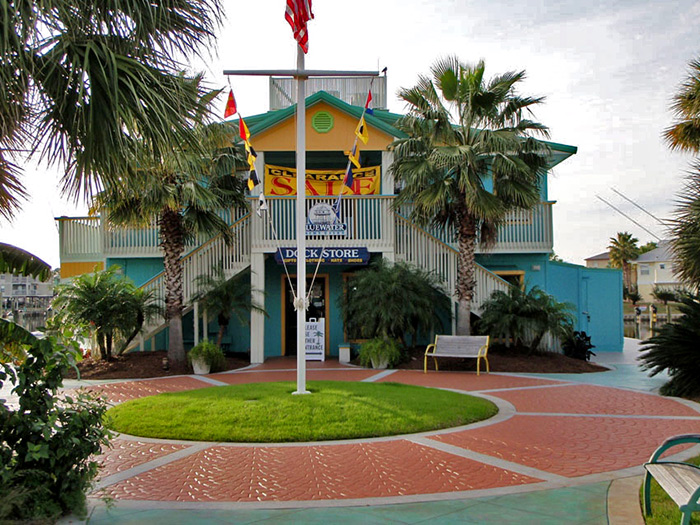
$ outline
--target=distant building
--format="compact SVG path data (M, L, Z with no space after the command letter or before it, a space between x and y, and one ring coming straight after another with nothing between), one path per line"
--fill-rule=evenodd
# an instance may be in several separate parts
M641 255L634 261L636 268L638 289L643 301L653 301L652 293L655 287L669 289L683 289L685 286L673 273L674 258L669 241L660 241L658 248L645 253Z
M0 307L2 316L7 317L11 314L16 322L27 328L32 329L42 325L46 318L46 312L50 306L53 295L54 281L43 282L33 277L14 275L5 273L0 275Z
M587 268L610 268L610 259L609 252L604 252L585 259L585 264Z

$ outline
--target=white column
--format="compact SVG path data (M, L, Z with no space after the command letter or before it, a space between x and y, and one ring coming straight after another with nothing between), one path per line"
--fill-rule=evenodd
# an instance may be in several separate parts
M195 300L193 309L194 329L194 343L195 347L199 342L200 340L199 317L199 302Z
M390 151L382 151L381 162L381 193L384 195L394 195L394 179L389 169L394 159L394 154Z
M203 313L203 340L208 340L208 318L206 310Z
M264 362L264 353L265 348L264 341L265 319L265 314L254 310L251 313L250 342L250 356L251 364L259 364ZM254 304L265 307L265 261L263 253L251 253L251 299Z

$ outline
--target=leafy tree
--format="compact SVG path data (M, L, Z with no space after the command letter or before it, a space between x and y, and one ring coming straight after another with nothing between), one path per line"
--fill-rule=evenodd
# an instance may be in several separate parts
M644 342L644 346L640 349L642 353L639 358L644 369L652 376L666 370L672 379L662 387L661 392L666 395L683 396L696 396L700 394L700 347L697 343L700 339L700 295L686 295L680 298L679 308L682 314L680 318L672 322L659 327L654 336Z
M549 254L549 260L555 262L564 262L562 258L559 256L553 251Z
M8 406L0 400L0 494L0 520L4 523L38 523L51 522L66 513L85 514L85 494L97 474L98 464L94 458L108 442L110 435L103 425L103 417L107 409L106 402L88 391L82 391L70 396L59 395L64 373L81 358L79 346L73 341L74 331L68 324L50 331L45 338L40 340L16 324L0 320L0 387L8 382L19 399L19 407ZM23 359L13 361L5 359L8 345L21 345L26 351Z
M638 241L631 233L625 232L618 232L617 237L611 237L609 247L610 263L611 267L623 269L623 285L629 289L632 285L631 266L630 261L635 259L639 254L639 249L637 245Z
M671 108L676 118L676 123L664 131L664 137L672 150L674 149L696 153L700 153L700 103L700 58L690 61L690 73L674 97Z
M540 201L539 183L546 167L549 150L544 143L534 139L532 135L548 136L548 128L527 118L532 108L544 100L517 95L516 87L525 77L524 71L504 73L488 81L484 78L485 66L483 61L473 66L461 62L454 56L437 61L431 69L432 78L420 76L416 86L400 90L399 95L408 105L408 114L395 125L408 136L394 142L391 147L395 154L395 160L391 167L396 179L404 184L395 206L413 205L411 217L419 224L454 229L459 250L456 289L458 301L458 334L470 333L470 312L475 289L475 251L477 242L488 247L495 242L498 225L512 208L531 208Z
M678 295L676 291L672 289L667 289L655 286L652 292L652 296L663 303L666 307L667 315L667 322L670 322L671 318L671 309L668 301L674 302L678 300Z
M180 128L192 111L180 104L184 87L174 72L182 56L192 54L201 45L211 43L222 16L221 3L210 0L156 0L149 2L123 1L77 2L69 0L5 0L0 19L0 54L3 58L0 77L0 216L11 217L25 194L20 179L19 156L36 154L42 159L63 164L65 168L64 189L76 195L81 191L90 192L102 177L109 180L121 176L125 164L136 151L145 148L156 158L170 149L179 137L171 131Z
M249 270L228 278L222 268L217 267L212 275L204 274L197 277L196 286L201 291L194 296L194 300L199 302L208 316L217 318L219 329L217 336L216 345L220 347L224 335L228 329L231 318L236 317L240 323L249 323L248 314L253 310L266 313L263 307L252 302L251 296L252 288L250 282L250 274Z
M102 211L108 223L122 227L147 227L154 221L158 223L164 258L165 284L165 311L169 324L169 340L168 357L172 363L184 364L186 359L182 335L183 289L183 267L181 259L187 241L207 235L221 234L227 242L233 240L230 226L221 216L222 211L237 206L246 207L243 180L235 176L235 167L240 164L241 154L232 144L236 130L224 123L207 123L207 114L201 111L189 123L191 133L198 139L198 148L192 149L189 142L183 142L157 159L152 159L146 147L144 155L136 158L132 176L118 183L110 184L95 199L95 207ZM218 92L210 92L197 102L190 100L193 106L211 101ZM195 98L198 89L189 94Z
M510 345L511 337L515 347L528 346L531 352L536 352L543 338L548 332L553 336L562 339L569 335L573 329L573 316L571 312L574 308L572 304L559 302L535 285L527 292L519 287L511 286L507 292L499 291L494 291L489 298L482 306L482 316L478 327L494 337L503 337L506 341L506 346Z
M639 247L639 255L649 252L657 248L658 248L658 246L657 242L651 241Z
M402 262L391 263L382 259L372 263L368 268L356 272L348 279L345 292L340 298L340 307L346 332L353 337L369 339L376 338L386 339L391 338L398 340L405 347L407 334L415 337L419 334L427 334L442 329L443 320L449 320L451 312L451 301L440 285L437 277L433 274Z
M634 306L643 298L636 288L633 287L630 291L627 292L626 297L627 300L631 301Z
M136 289L133 283L119 275L117 266L113 266L106 270L78 276L71 283L59 286L54 303L57 319L90 327L96 336L101 358L107 360L112 359L114 344L120 338L127 339L127 344L140 330L144 320L155 309L150 295Z

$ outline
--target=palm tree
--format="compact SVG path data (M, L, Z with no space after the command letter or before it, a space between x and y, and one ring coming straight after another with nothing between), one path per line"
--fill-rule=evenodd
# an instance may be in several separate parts
M146 148L154 157L169 150L178 138L170 130L182 128L192 110L180 104L184 87L175 73L179 60L195 52L200 45L211 43L222 18L221 3L210 0L180 0L75 2L71 0L6 0L0 18L0 87L0 214L8 218L17 209L25 193L20 181L21 170L17 161L28 153L65 167L64 189L75 195L91 192L99 182L99 177L109 180L122 174L124 165L136 151Z
M634 237L631 233L625 232L618 232L616 237L611 237L609 247L610 265L614 268L621 268L623 272L623 283L625 288L630 290L632 285L631 272L631 266L630 261L636 259L639 254L639 248L637 247L638 239Z
M403 347L406 343L406 335L412 336L414 341L416 336L420 334L427 335L443 327L443 322L447 322L451 319L450 300L435 275L403 262L391 263L381 258L365 269L357 271L348 279L345 292L340 298L339 304L345 328L349 337L361 339L379 338L383 339L392 338L401 342Z
M50 265L34 255L12 245L0 243L0 273L10 273L34 277L44 281L49 280L52 274Z
M197 277L196 282L199 293L195 295L194 300L199 302L208 316L216 317L219 325L219 331L217 335L216 345L220 347L224 335L228 329L231 318L235 316L240 323L249 323L248 313L252 310L267 314L263 307L252 302L252 288L250 282L250 270L240 273L231 278L227 278L223 270L219 267L214 270L213 275L204 274Z
M671 108L676 118L676 123L664 131L664 136L671 149L697 153L700 152L700 103L700 59L695 59L690 62L690 73L675 96Z
M696 289L700 286L700 161L696 161L693 167L694 171L687 177L685 185L678 198L678 204L671 222L671 230L673 235L671 242L676 260L674 266L674 272L684 281Z
M78 276L72 282L59 286L53 305L58 319L64 319L72 323L89 326L96 336L101 359L111 360L115 343L120 339L127 339L127 344L140 330L146 317L153 311L152 296L139 290L128 280L118 274L119 266L113 266L106 270Z
M459 249L456 293L458 300L458 334L470 333L470 315L475 286L475 252L477 240L487 247L495 242L497 226L513 208L531 208L540 201L539 183L546 167L549 150L546 144L534 139L532 135L548 136L548 129L543 125L528 119L527 114L544 99L517 95L516 87L525 77L525 72L509 72L486 81L484 77L485 67L483 60L474 66L460 62L455 56L437 61L431 69L432 77L420 76L417 86L399 91L399 96L408 104L408 114L397 122L397 127L409 136L391 144L396 158L391 167L396 179L404 185L395 205L412 204L412 219L421 225L431 224L445 228L454 228Z
M569 303L559 302L552 296L535 286L528 291L512 285L507 292L499 291L494 291L489 298L482 306L482 316L479 322L479 327L494 337L503 337L506 341L506 346L510 346L511 337L515 348L528 345L530 353L536 352L544 336L548 333L561 340L570 335L573 330L573 316L571 312L575 307Z
M235 175L236 165L242 164L240 152L232 145L236 130L224 123L206 124L206 113L198 113L190 123L190 130L200 143L193 149L188 140L156 159L152 159L147 147L144 155L139 155L130 177L109 185L95 199L96 208L102 210L109 224L120 227L147 227L155 220L159 227L164 259L165 287L165 312L169 325L169 339L168 356L172 364L185 364L185 355L182 332L183 292L183 268L181 259L187 241L206 235L222 234L227 242L233 240L230 226L221 216L221 212L236 206L247 206L244 195L244 181ZM217 93L207 93L205 98L210 101Z

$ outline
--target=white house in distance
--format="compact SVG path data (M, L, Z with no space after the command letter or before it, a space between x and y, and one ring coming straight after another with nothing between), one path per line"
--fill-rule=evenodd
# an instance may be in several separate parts
M673 273L673 263L674 259L669 240L660 241L657 248L641 255L634 261L636 267L638 291L642 297L642 301L649 302L653 300L652 293L655 287L666 289L683 289L684 285L679 280Z

